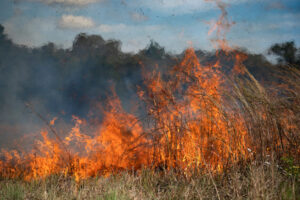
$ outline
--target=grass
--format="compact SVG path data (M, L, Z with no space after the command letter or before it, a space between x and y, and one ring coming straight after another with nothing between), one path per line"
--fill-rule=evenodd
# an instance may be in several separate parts
M10 181L6 181L8 182L1 183L1 190L0 195L1 193L1 199L14 200L21 200L25 198L25 189L23 185L19 183Z
M0 195L1 199L6 200L31 199L29 200L54 199L75 199L84 199L113 200L122 199L126 200L135 199L223 199L300 199L300 178L298 173L291 174L287 172L287 167L283 168L274 163L266 164L258 164L254 162L243 168L233 168L221 174L212 176L206 173L195 175L191 177L186 177L172 171L166 172L162 171L156 172L146 169L141 171L140 174L133 174L129 172L125 172L107 177L96 177L83 180L77 183L72 179L57 175L51 176L43 180L37 180L29 182L21 180L0 180Z
M235 122L240 120L244 123L251 149L249 155L236 162L231 155L223 157L228 161L220 174L212 173L208 166L206 171L203 166L197 164L197 157L192 157L187 164L195 164L195 171L192 175L181 168L176 168L182 162L182 157L176 157L181 150L177 148L177 140L166 140L163 146L154 146L165 153L168 159L161 168L160 162L155 165L159 170L144 169L137 172L126 171L106 177L93 177L76 182L73 176L66 177L60 174L53 174L45 179L30 181L21 180L21 176L14 176L10 179L1 179L1 174L5 174L6 164L0 174L0 199L75 199L105 199L109 200L120 199L136 199L140 200L147 199L227 199L283 199L300 200L300 162L299 158L300 134L300 114L300 71L286 70L280 85L276 84L265 88L247 71L245 77L235 76L230 79L230 92L224 92L224 109L212 98L206 99L206 106L210 105L213 111L217 109L226 123L220 123L226 127L223 131L234 139L238 139L239 127ZM178 118L180 123L169 123L172 117L161 117L170 115L152 116L157 123L163 125L156 130L161 137L165 137L169 139L179 138L177 130L178 125L188 131L186 121ZM170 90L169 84L165 83L164 90L154 91L154 95L150 95L150 105L153 110L162 110L156 105L165 105L165 100L171 107L176 103L180 105L181 99L174 101L177 93L172 90L166 94L173 94L173 98L166 98L165 91ZM175 130L172 137L168 137L165 124L169 126L167 130ZM237 140L229 140L229 147L240 147L235 145ZM20 164L20 169L26 169L27 159ZM205 148L211 147L215 150L211 139ZM212 117L208 121L215 124L214 115L207 115ZM203 132L207 129L199 128L200 122L196 127ZM15 164L7 162L8 169ZM169 169L175 166L175 171ZM195 89L199 82L195 82ZM163 99L153 98L157 96ZM231 113L237 114L231 117ZM169 110L165 109L167 115ZM212 132L219 129L212 129ZM159 99L161 104L157 103ZM203 160L206 167L205 159ZM164 171L164 167L168 169Z

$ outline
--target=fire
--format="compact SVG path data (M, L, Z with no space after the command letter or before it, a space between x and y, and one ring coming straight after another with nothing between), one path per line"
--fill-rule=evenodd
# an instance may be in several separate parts
M74 126L66 136L61 138L55 133L55 138L49 137L49 131L41 130L42 139L35 142L34 148L29 152L6 151L2 150L2 159L0 163L1 177L20 178L28 180L44 178L54 174L61 174L74 177L76 181L98 175L106 176L121 170L138 170L144 167L153 168L175 169L187 175L204 169L215 172L219 172L228 167L246 160L258 149L252 144L251 131L247 125L248 118L242 113L243 106L248 106L237 86L233 87L240 102L229 98L225 94L228 90L228 79L220 70L220 62L203 65L198 59L194 50L190 47L186 52L181 62L174 66L172 70L165 72L163 77L161 72L153 71L145 74L145 88L138 91L139 96L146 106L147 115L150 123L146 126L138 117L125 111L115 91L108 100L106 106L103 110L103 120L97 125L93 134L86 134L81 127L89 123L73 115ZM232 79L238 80L239 76L248 76L258 86L260 96L264 91L242 64L245 56L241 54L235 53L235 63L232 69ZM249 113L262 121L258 123L267 123L269 115L268 110L260 109L255 113ZM49 122L50 129L53 133L56 117ZM298 128L292 123L285 122L289 130ZM272 137L269 141L273 140L279 147L279 137ZM278 121L275 125L279 126L282 121ZM284 140L285 145L288 140Z
M110 99L107 108L104 113L104 119L97 129L94 137L88 135L81 132L80 127L84 121L74 116L73 117L75 124L67 136L63 139L61 144L57 140L49 138L47 131L41 131L42 140L36 142L36 146L29 154L21 155L15 151L9 152L4 151L5 161L0 163L2 172L2 176L14 178L18 177L22 177L26 180L41 178L54 174L59 174L72 175L78 180L97 175L107 175L114 171L125 169L137 169L142 167L142 165L147 165L148 160L148 148L144 146L148 141L143 135L143 129L140 123L136 117L125 112L122 108L120 100L115 96Z
M76 181L98 175L106 176L121 170L138 170L144 167L151 168L175 169L187 175L204 169L220 173L225 167L247 160L249 156L249 149L255 152L251 139L251 131L247 125L247 119L241 110L244 106L253 115L259 115L261 119L268 114L265 110L260 110L256 113L252 112L237 85L234 81L240 76L248 76L256 85L261 94L264 92L260 85L241 63L247 58L244 54L232 51L225 39L226 33L232 24L228 21L224 3L216 0L217 5L221 9L222 14L209 33L216 31L218 47L227 53L231 51L235 63L232 69L232 77L229 78L221 72L221 62L201 64L193 48L187 49L182 60L169 71L165 72L154 71L145 73L144 81L145 87L138 90L139 99L144 102L145 108L149 122L147 126L139 118L123 109L122 104L115 91L108 100L103 113L103 120L96 125L96 130L91 134L84 133L82 127L89 123L73 115L74 126L65 137L59 138L54 129L56 118L49 122L50 131L55 133L55 138L49 137L50 133L45 130L41 131L42 139L35 142L34 148L29 152L6 151L2 150L3 159L0 160L0 177L21 178L28 180L43 178L55 174L61 174L74 177ZM239 101L227 97L226 93L233 92L228 87L232 84ZM295 128L290 124L290 129Z
M166 73L167 80L163 79L161 73L153 71L145 80L146 89L139 91L140 98L145 102L148 115L151 122L148 128L144 127L142 122L135 116L124 111L121 102L116 93L107 101L107 105L103 112L103 119L92 136L83 132L80 128L87 122L73 115L74 126L65 137L52 139L46 130L41 131L42 140L36 141L34 149L29 153L3 152L5 159L0 164L2 176L14 178L21 177L27 180L42 178L55 174L61 174L74 176L78 180L98 175L106 175L123 170L136 170L146 167L152 168L161 167L168 169L179 169L186 174L205 168L215 171L221 171L226 165L230 165L247 158L247 131L243 119L233 110L224 107L225 101L221 93L223 86L222 74L219 70L219 62L205 66L201 65L194 51L191 47L185 53L183 60L170 71ZM57 117L48 124L52 127Z
M167 169L178 168L186 173L191 170L198 170L204 167L214 170L219 171L227 164L236 162L247 157L246 148L247 133L242 118L240 121L234 112L227 112L223 107L223 100L220 93L222 81L222 75L219 69L219 62L205 66L201 65L193 49L191 48L186 50L183 60L170 71L166 73L168 80L163 80L160 72L150 72L145 78L146 90L139 90L139 96L145 103L148 116L151 122L149 128L144 128L142 124L137 117L124 111L120 101L115 92L108 102L107 107L103 113L103 119L93 136L81 132L81 127L84 122L77 117L73 117L75 124L67 136L62 139L51 129L55 133L56 139L50 138L45 130L41 131L42 140L36 142L34 149L29 153L3 152L5 159L0 163L1 175L5 177L22 177L26 180L46 177L53 174L73 175L77 181L81 179L97 175L106 175L124 169L132 169L137 170L143 167L163 167ZM221 8L222 14L218 21L212 28L210 33L217 29L217 36L222 38L216 41L223 50L229 49L222 30L230 27L224 5L217 1L217 5ZM53 127L57 118L53 118L48 125Z
M218 63L206 66L201 65L193 49L187 50L183 59L173 70L166 81L162 79L160 73L153 73L151 77L146 78L147 91L140 92L141 98L146 102L148 114L153 120L153 132L158 139L158 148L157 152L158 160L168 168L178 168L190 170L191 169L195 170L207 165L213 170L221 170L224 166L226 162L232 163L247 157L246 146L247 134L245 126L242 119L238 119L236 113L226 112L223 107L223 100L220 91L222 87L221 73L218 69Z

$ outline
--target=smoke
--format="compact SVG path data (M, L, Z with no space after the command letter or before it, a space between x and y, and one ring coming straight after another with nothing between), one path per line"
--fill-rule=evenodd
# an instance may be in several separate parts
M106 97L110 95L112 84L125 105L130 110L131 100L136 97L135 92L137 85L142 83L141 70L141 61L148 66L152 65L152 63L161 64L167 60L170 62L170 57L164 58L164 50L155 43L151 43L148 48L135 55L124 53L120 50L121 42L113 40L106 41L100 36L94 35L79 34L75 39L72 48L68 49L63 49L59 48L53 43L46 44L38 48L29 48L25 46L18 46L8 39L4 32L4 28L0 25L0 128L1 138L0 147L15 138L20 138L23 134L37 131L44 126L43 122L28 109L24 104L29 103L41 115L50 120L55 116L68 121L75 115L83 118L88 117L92 108L99 102L103 102Z
M121 52L121 42L114 40L104 40L100 35L92 35L80 34L74 39L73 46L68 49L63 49L50 42L38 48L31 48L14 44L4 33L4 29L0 24L0 131L1 137L0 148L12 145L14 139L26 136L32 137L32 134L37 133L45 124L24 105L29 102L33 109L49 121L55 116L69 123L74 115L83 118L88 118L97 112L96 105L104 103L106 98L111 95L111 88L114 87L117 94L120 98L125 110L130 111L137 106L139 102L136 94L137 86L143 87L142 70L151 71L156 65L160 71L168 70L182 58L183 54L173 55L166 52L163 47L153 41L146 48L135 54ZM272 77L268 67L273 66L261 55L253 55L248 53L248 59L244 62L250 72L253 72L256 77ZM216 60L215 53L198 50L196 53L203 64ZM233 66L233 62L224 58L223 71ZM226 18L226 12L221 9L224 17ZM144 111L139 111L138 115L142 115ZM218 4L222 9L224 4ZM224 25L229 26L226 22Z
M230 21L228 17L228 13L226 9L226 8L228 5L220 0L205 0L208 2L214 2L218 8L221 12L221 14L217 21L212 23L212 25L208 33L208 35L210 35L215 32L215 38L211 41L215 44L215 48L219 48L225 51L227 51L231 50L231 49L226 39L226 36L234 22Z

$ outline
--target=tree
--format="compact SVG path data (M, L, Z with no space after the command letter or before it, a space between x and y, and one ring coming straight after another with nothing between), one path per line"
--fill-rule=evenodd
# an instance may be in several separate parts
M300 62L300 58L299 53L300 49L297 49L293 40L288 42L281 43L279 44L277 43L271 46L269 49L268 53L271 54L278 56L278 59L277 59L280 64L291 64L297 66L299 69Z

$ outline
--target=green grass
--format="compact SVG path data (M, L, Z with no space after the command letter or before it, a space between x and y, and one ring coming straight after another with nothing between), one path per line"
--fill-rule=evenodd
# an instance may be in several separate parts
M23 184L19 182L6 181L2 181L1 184L0 189L1 187L0 194L0 199L7 200L23 200L25 197L25 189Z
M176 173L171 171L167 172L162 171L156 172L146 169L137 174L125 172L107 177L97 177L84 180L77 183L71 178L67 178L58 175L54 175L44 180L39 180L28 182L20 180L0 180L0 199L11 200L26 199L34 200L51 199L55 200L86 199L109 200L152 199L175 199L249 199L300 199L300 181L297 174L292 175L276 164L266 165L253 163L244 169L235 168L218 175L211 176L205 173L192 176L193 177L185 177Z

